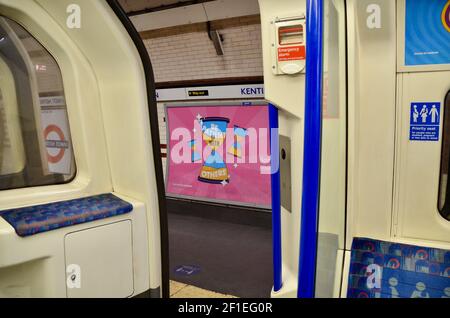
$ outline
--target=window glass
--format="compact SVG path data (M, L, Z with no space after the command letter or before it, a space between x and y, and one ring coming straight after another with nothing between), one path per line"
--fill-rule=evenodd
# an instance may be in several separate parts
M324 0L323 48L323 75L322 108L321 162L320 171L320 192L318 232L315 290L315 298L329 298L334 296L337 289L335 276L337 272L336 266L338 257L338 250L345 249L346 188L346 151L347 129L346 125L347 111L346 107L345 34L345 4L343 0Z
M70 181L75 175L75 167L62 79L60 70L55 60L37 40L21 26L10 19L0 16L0 190L64 183Z
M442 152L441 159L440 180L440 184L439 199L438 204L441 215L448 220L450 220L450 189L448 185L448 177L450 165L450 113L449 109L450 105L450 90L445 99L444 111L443 126Z

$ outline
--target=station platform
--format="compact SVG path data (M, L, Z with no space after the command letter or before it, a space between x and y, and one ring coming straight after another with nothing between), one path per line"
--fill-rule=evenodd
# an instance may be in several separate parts
M269 298L272 285L272 273L271 212L219 205L213 205L189 201L168 199L170 266L170 277L172 281L217 293L245 298ZM189 287L186 291L193 289Z
M227 295L211 291L199 288L194 286L181 283L174 281L170 281L170 298L237 298L231 295Z

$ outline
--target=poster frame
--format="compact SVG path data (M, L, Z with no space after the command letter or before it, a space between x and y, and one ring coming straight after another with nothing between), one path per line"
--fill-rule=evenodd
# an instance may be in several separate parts
M398 0L397 3L397 67L397 72L413 72L436 71L441 71L450 70L450 64L436 64L410 65L406 65L405 61L406 35L406 2L409 0Z

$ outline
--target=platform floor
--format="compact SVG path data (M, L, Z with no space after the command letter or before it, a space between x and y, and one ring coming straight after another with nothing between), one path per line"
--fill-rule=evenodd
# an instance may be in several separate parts
M272 257L271 214L266 212L259 212L227 207L213 206L188 202L168 200L169 220L169 232L171 280L187 285L180 290L184 293L175 293L180 297L191 291L196 291L205 296L204 290L223 295L230 295L246 298L269 298L272 285Z
M173 298L236 298L235 296L223 294L218 293L182 283L174 281L170 281L170 297Z

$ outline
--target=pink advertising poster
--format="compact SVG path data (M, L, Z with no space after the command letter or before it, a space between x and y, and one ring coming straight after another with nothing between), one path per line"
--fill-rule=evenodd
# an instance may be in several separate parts
M265 208L270 208L271 202L270 149L270 138L268 105L254 105L250 106L232 105L220 105L194 106L166 106L166 117L168 128L168 144L166 190L168 196L175 197L189 198L204 201L217 202Z

